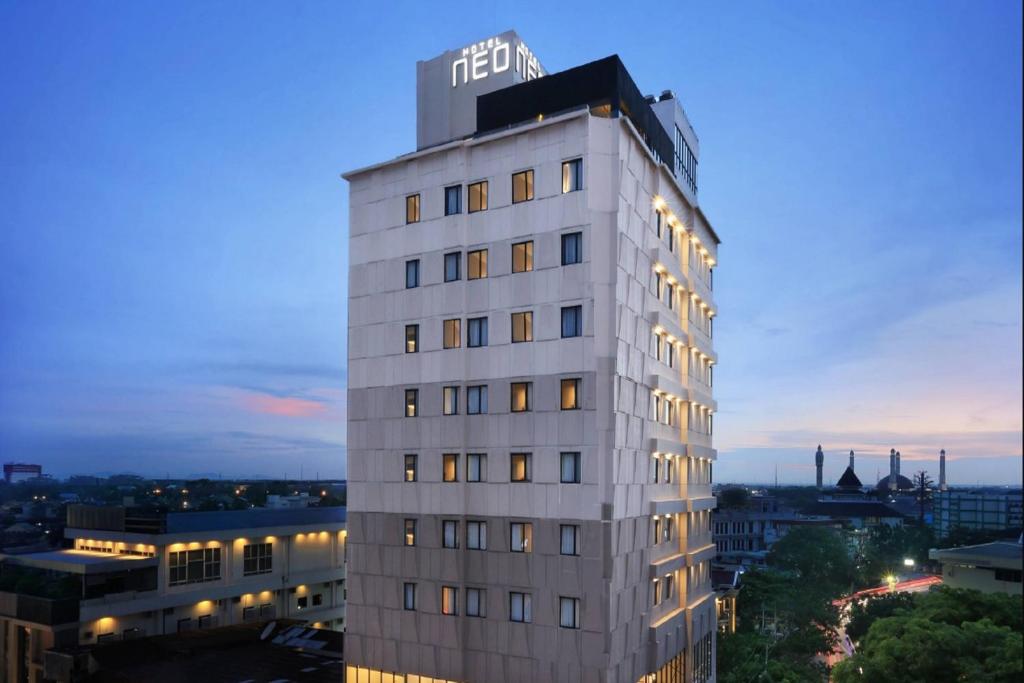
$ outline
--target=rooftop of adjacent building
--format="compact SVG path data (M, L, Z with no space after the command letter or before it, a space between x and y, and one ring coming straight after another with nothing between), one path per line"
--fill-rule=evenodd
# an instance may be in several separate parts
M154 534L173 534L237 530L247 530L274 527L330 525L345 524L347 513L346 507L262 508L242 510L202 512L175 512L158 508L128 508L121 506L94 506L73 504L68 506L67 523L69 530L88 530Z
M928 558L944 562L968 562L974 565L995 567L1020 569L1024 563L1024 546L1019 542L996 541L989 543L945 549L930 549Z
M152 683L179 683L183 681L300 681L314 683L335 683L343 678L343 633L306 627L296 622L281 620L275 622L234 625L215 629L182 632L177 634L114 642L100 645L57 649L47 654L47 658L68 668L94 672L89 680L117 683L143 680Z

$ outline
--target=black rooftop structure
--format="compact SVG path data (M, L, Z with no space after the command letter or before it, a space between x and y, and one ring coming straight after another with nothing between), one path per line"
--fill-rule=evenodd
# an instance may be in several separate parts
M673 141L628 73L617 54L560 72L488 93L477 97L477 134L505 128L536 118L541 115L548 116L583 106L598 107L608 104L610 116L626 115L658 159L666 164L674 175L674 148Z
M844 489L854 489L858 490L862 488L862 484L858 477L855 474L852 468L847 467L843 474L837 482L837 488Z

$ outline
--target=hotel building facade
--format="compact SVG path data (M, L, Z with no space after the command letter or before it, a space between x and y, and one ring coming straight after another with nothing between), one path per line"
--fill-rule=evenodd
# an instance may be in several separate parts
M716 552L710 532L712 448L713 276L719 239L697 203L697 138L675 96L643 97L616 56L550 75L513 31L418 64L417 152L345 174L350 193L348 502L349 548L346 653L347 681L402 683L536 681L667 682L714 681L716 616L709 566Z

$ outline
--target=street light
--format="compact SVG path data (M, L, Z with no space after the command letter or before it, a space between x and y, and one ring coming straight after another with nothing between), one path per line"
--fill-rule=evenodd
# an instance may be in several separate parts
M915 565L915 560L911 558L905 558L903 561L903 565L906 567L913 568Z
M897 577L892 574L888 574L885 578L887 584L890 592L894 592L896 585L897 581Z

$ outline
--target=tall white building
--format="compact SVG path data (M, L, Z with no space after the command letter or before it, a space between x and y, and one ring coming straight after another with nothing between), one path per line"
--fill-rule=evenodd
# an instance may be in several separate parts
M713 681L716 619L709 564L715 553L710 531L712 448L713 275L719 239L697 203L697 138L673 94L644 98L616 56L550 75L516 35L508 32L418 64L418 151L344 175L350 186L348 518L350 537L346 648L348 682L545 681L659 682Z

